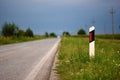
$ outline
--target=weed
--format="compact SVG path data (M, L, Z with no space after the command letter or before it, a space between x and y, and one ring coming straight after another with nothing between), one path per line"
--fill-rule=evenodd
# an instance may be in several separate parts
M89 58L89 51L88 53L89 45L89 39L87 38L74 38L70 37L68 38L66 37L62 39L60 49L59 47L59 52L58 56L59 62L57 67L57 71L60 76L60 79L63 80L119 80L120 74L120 59L119 61L120 55L120 50L119 45L120 47L120 41L118 40L111 41L113 40L111 40L97 39L95 43L96 43L96 46L95 57L92 59Z

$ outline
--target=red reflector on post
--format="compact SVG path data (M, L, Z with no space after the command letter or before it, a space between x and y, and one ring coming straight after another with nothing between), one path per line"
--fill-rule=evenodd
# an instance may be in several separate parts
M94 31L93 29L90 33L89 31L89 42L95 41L94 40Z
M90 31L90 39L89 37L91 43L92 39L92 33Z

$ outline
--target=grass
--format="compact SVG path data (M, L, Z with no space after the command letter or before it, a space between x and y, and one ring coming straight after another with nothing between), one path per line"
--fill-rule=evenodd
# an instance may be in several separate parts
M96 38L105 39L113 39L113 35L111 34L96 34L95 36ZM75 38L80 37L84 37L85 38L90 36L88 35L78 35L80 36L76 35L72 35L72 37L77 37ZM114 34L114 39L116 40L120 40L120 34Z
M0 36L0 45L10 44L15 43L23 42L36 40L43 39L47 38L43 36L39 36L29 37L17 37L19 38L15 37L6 37Z
M102 34L100 35L96 35L97 38L106 39L113 39L113 35L111 34ZM114 34L114 39L120 40L120 34Z
M89 42L88 38L78 38L68 37L70 38L64 37L61 42L60 49L59 47L59 52L58 56L59 62L57 66L57 73L59 74L60 80L119 80L120 76L120 44L120 40L96 39L96 44L95 58L94 58L90 60L89 55L88 48L89 50Z

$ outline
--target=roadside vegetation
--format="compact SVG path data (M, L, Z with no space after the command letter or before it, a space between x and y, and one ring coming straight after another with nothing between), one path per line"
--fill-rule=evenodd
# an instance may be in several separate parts
M43 36L39 36L35 35L34 37L13 37L15 36L11 37L7 37L1 36L0 39L0 45L10 44L14 43L18 43L23 42L36 40L45 39L47 37Z
M111 39L112 40L113 39L113 35L111 34L96 34L95 37L99 39L105 39L110 40ZM89 35L72 35L72 37L76 38L81 37L85 37L83 38L88 37L89 37ZM114 40L120 40L120 34L114 34Z
M78 30L77 34L80 35L86 35L86 33L84 29L79 29L81 30Z
M1 31L2 29L1 34L1 35L5 37L9 37L13 36L20 37L34 37L34 33L33 32L30 28L26 29L26 31L25 31L21 29L14 23L8 23L6 22L2 27Z
M102 34L100 35L96 35L97 38L106 39L114 39L112 38L119 40L120 40L120 34L114 34L114 38L112 34Z
M8 44L22 42L30 41L42 39L54 37L56 37L56 34L52 32L53 33L48 34L46 31L45 35L34 35L33 31L29 28L29 27L25 30L20 29L15 23L8 23L6 22L2 27L0 33L0 45Z
M120 76L120 40L116 40L104 39L97 38L95 44L96 42L95 49L96 49L95 54L95 58L91 59L89 57L89 40L88 38L78 37L63 37L62 41L61 42L61 46L60 44L58 58L59 61L56 68L59 75L60 80L119 80Z

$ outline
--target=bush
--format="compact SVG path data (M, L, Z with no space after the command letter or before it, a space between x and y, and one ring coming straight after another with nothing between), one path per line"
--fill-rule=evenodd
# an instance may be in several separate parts
M79 35L86 35L86 33L84 29L80 29L77 33Z
M34 35L31 29L29 28L28 28L25 33L25 36L29 37L33 37Z
M52 32L51 34L50 32L50 37L57 37L57 35L56 34Z
M63 32L63 36L70 36L70 33L68 32Z
M49 37L49 36L48 32L45 32L45 37Z
M24 30L22 30L20 29L18 34L19 38L20 36L24 36L25 34Z
M19 30L18 26L13 23L12 24L8 23L5 23L3 27L2 26L2 31L1 31L3 36L12 36L16 35L18 30Z

